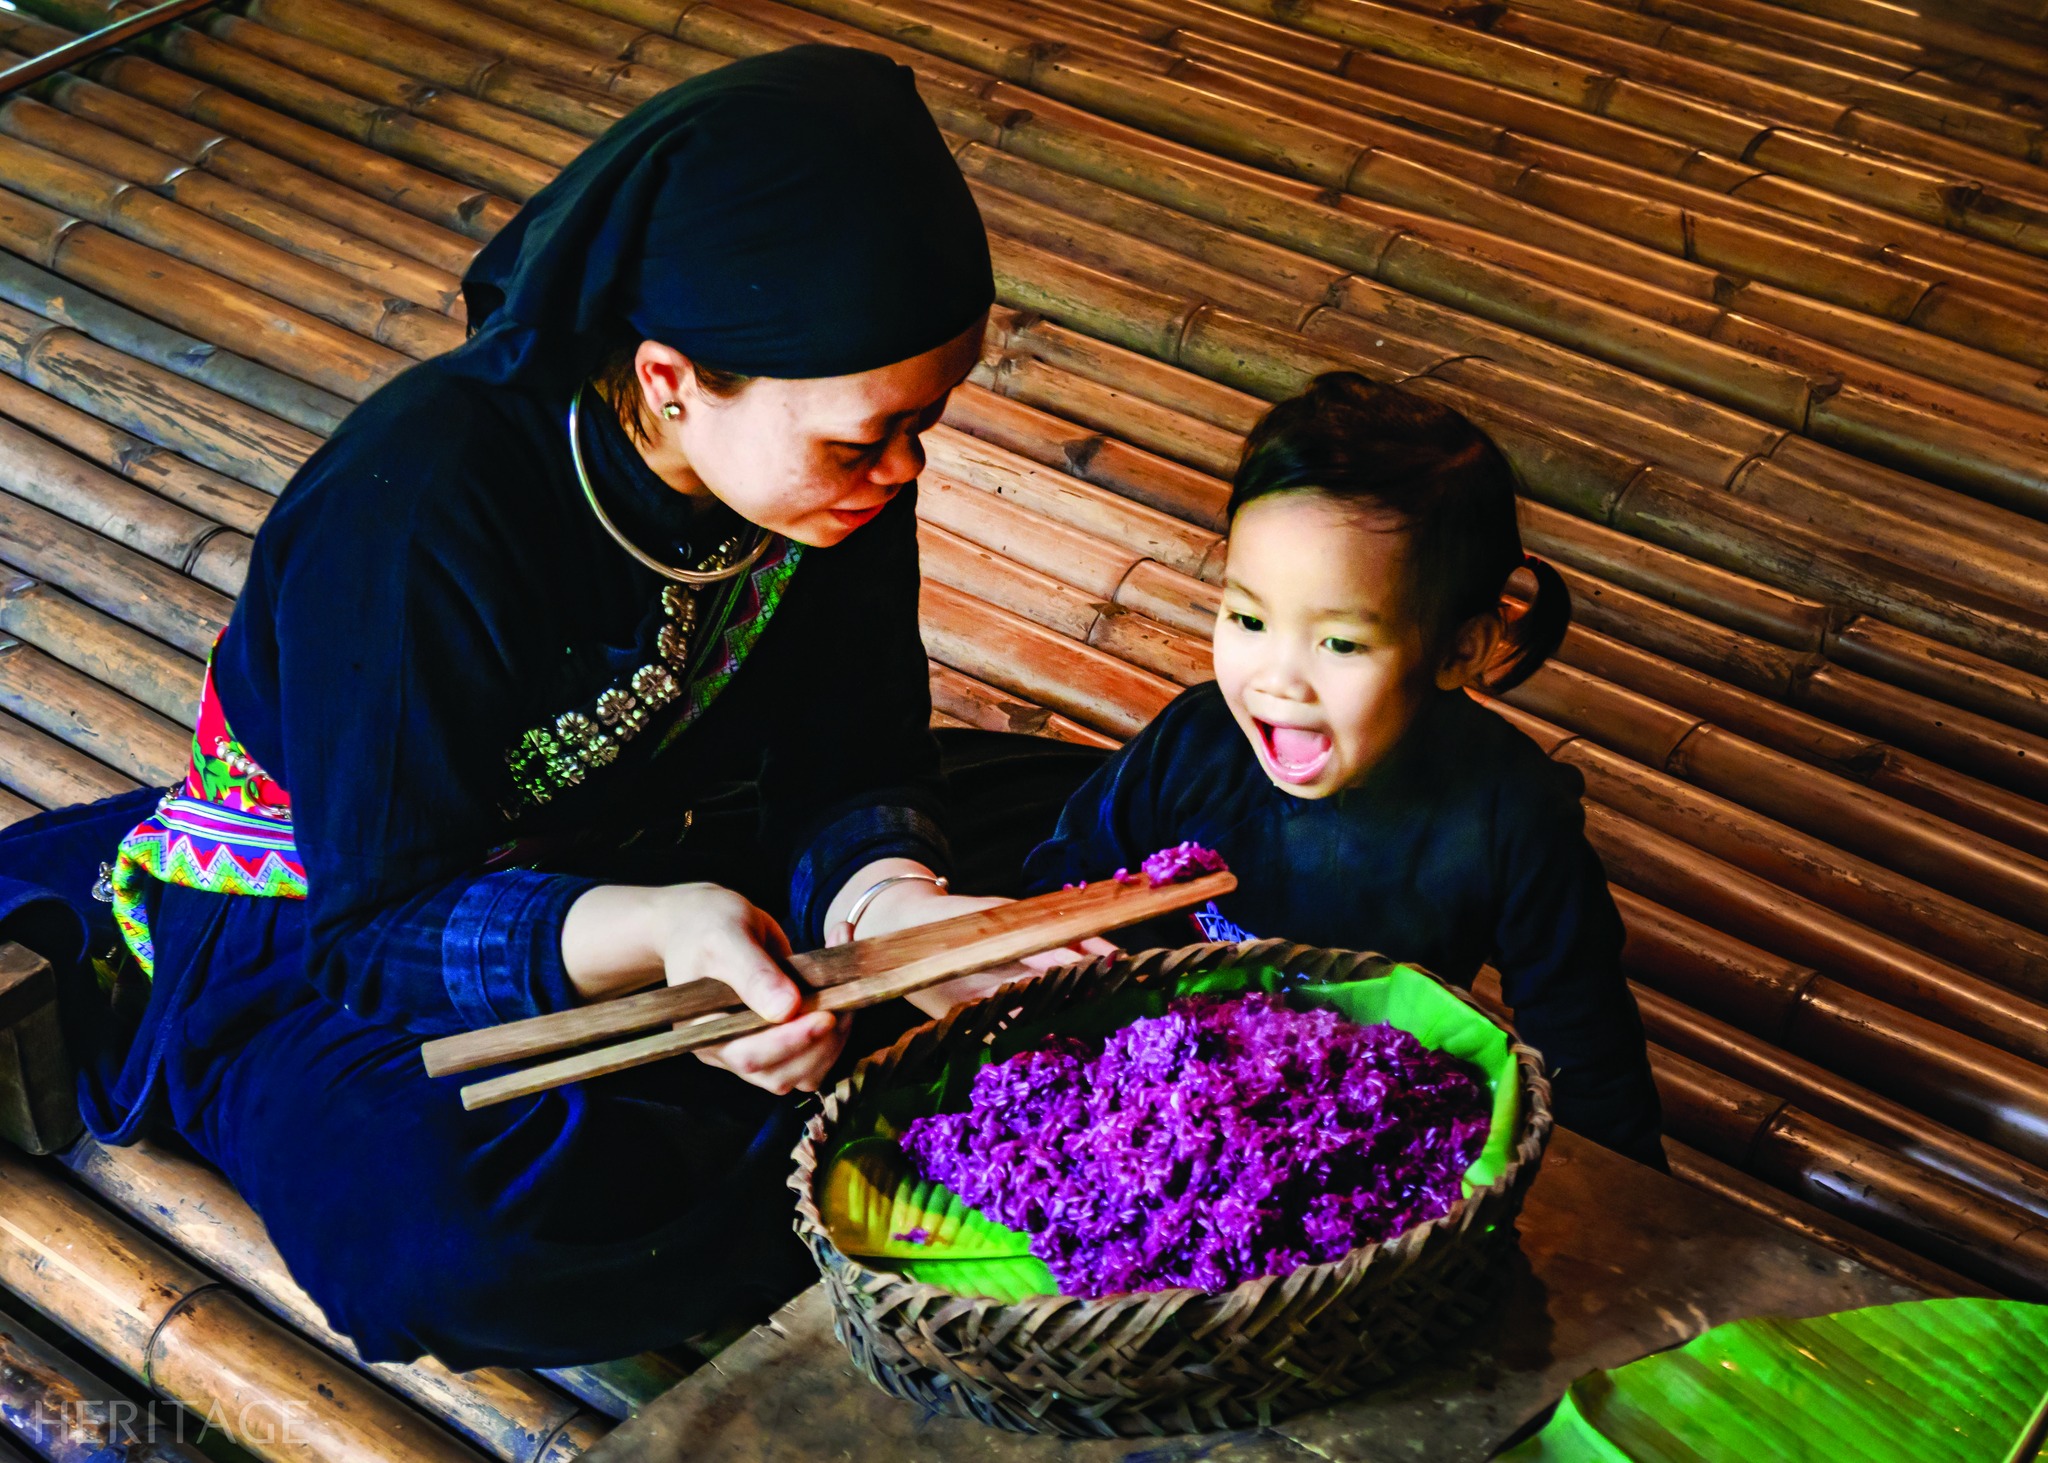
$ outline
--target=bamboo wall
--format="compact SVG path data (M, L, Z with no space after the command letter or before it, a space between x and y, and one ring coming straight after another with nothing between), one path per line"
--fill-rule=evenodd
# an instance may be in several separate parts
M1587 778L1589 829L1615 883L1681 1175L1931 1288L2048 1298L2048 173L2048 6L1985 0L1929 18L1873 0L807 0L233 0L0 106L0 819L178 776L207 643L226 618L269 499L355 401L464 334L457 279L476 249L556 170L635 103L730 58L817 38L881 48L915 67L992 229L1002 301L976 378L926 440L923 613L937 720L1113 745L1207 671L1227 474L1261 406L1336 366L1407 384L1480 420L1521 471L1527 540L1568 573L1580 614L1562 655L1500 710ZM258 1356L275 1358L265 1384L329 1401L313 1443L252 1445L263 1456L566 1458L597 1433L638 1374L454 1377L431 1366L354 1371L231 1193L166 1154L85 1146L62 1168L0 1161L0 1300L57 1315L116 1371L202 1407ZM0 18L0 61L40 51L135 7L33 0ZM119 1302L81 1306L48 1263L61 1251Z

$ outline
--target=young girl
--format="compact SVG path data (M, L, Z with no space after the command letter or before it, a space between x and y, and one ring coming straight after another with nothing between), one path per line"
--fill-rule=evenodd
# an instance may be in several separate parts
M1208 938L1282 937L1316 945L1381 951L1467 986L1483 962L1495 963L1522 1038L1545 1055L1560 1122L1621 1152L1663 1168L1657 1101L1637 1010L1617 963L1624 933L1598 860L1583 836L1582 779L1465 693L1469 686L1499 693L1526 679L1559 644L1571 615L1567 589L1551 566L1526 556L1519 541L1511 470L1495 446L1455 410L1339 372L1270 411L1249 436L1230 502L1229 565L1214 642L1215 682L1188 689L1078 790L1027 867L1034 891L1102 874L1187 839L1220 851L1241 883L1198 921ZM1539 592L1511 626L1500 611L1505 581L1526 566ZM1141 930L1151 943L1179 943L1186 930Z

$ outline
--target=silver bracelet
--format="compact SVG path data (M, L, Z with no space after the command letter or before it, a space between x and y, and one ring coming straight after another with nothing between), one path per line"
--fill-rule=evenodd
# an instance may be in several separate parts
M882 878L868 888L857 900L846 920L850 930L857 929L858 922L877 896L891 885L908 881L922 881L932 883L942 892L949 890L949 880L944 877L924 872L896 874Z

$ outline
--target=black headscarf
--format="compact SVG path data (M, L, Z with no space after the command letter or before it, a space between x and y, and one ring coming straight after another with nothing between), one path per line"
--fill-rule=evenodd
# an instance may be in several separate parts
M487 381L568 389L594 369L604 351L624 341L654 338L710 366L752 375L804 378L856 373L917 355L959 335L993 302L993 282L985 231L972 196L905 68L874 52L807 44L734 62L651 99L613 127L532 199L478 255L463 281L473 338L443 361L446 368Z

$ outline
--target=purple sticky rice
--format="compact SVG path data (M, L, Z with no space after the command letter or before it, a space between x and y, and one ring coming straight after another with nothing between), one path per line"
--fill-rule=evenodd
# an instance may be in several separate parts
M1276 996L1189 997L1096 1043L1063 1037L981 1069L972 1085L969 1111L916 1119L900 1141L916 1167L1001 1224L1027 1233L1064 1294L1085 1297L1186 1285L1208 1291L1337 1257L1446 1213L1461 1197L1461 1178L1487 1139L1492 1099L1479 1070L1389 1025L1359 1025L1327 1010L1296 1011Z
M1141 866L1143 872L1155 886L1189 880L1202 874L1226 871L1227 865L1220 855L1192 841L1186 841L1155 853L1144 860Z

